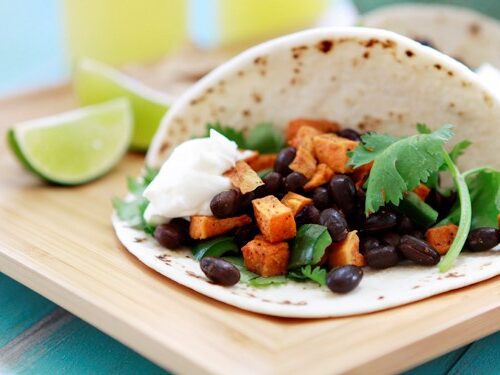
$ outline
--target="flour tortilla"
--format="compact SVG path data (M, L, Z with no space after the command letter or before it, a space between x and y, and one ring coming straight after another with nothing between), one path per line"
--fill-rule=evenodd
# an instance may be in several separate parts
M447 5L417 4L410 3L383 7L365 15L360 22L365 26L385 29L399 33L414 39L430 41L437 49L464 62L472 68L476 68L485 63L489 63L500 69L500 22L495 19L486 16L471 9Z
M500 104L469 69L447 56L391 32L359 28L312 30L277 39L253 48L223 65L196 84L176 102L164 119L147 156L147 164L159 168L172 148L194 135L204 134L206 122L220 121L239 129L246 129L264 120L283 128L288 120L301 116L333 119L346 126L399 134L414 133L415 122L425 122L435 127L449 121L457 125L458 139L466 137L476 142L465 165L476 166L489 163L498 167L498 159L495 155L500 137ZM191 257L189 250L173 251L160 247L154 239L132 228L114 216L113 222L118 238L127 249L149 267L175 281L209 297L246 310L276 316L310 318L340 316L367 313L405 304L478 282L500 274L500 251L477 254L463 253L451 271L441 275L436 267L424 267L408 264L381 271L365 269L365 276L357 289L346 295L336 295L314 284L290 282L284 285L261 288L254 288L241 283L229 288L211 284L201 271L198 262Z

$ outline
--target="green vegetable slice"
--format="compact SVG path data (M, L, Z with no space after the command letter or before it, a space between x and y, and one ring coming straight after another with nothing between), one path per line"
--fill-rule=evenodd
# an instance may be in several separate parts
M203 258L207 256L220 257L227 253L235 253L239 251L238 247L234 241L233 237L217 237L215 238L197 243L192 249L192 253L194 258L199 261Z
M471 201L468 188L464 178L444 148L443 149L443 153L444 159L452 176L457 189L460 203L460 220L458 224L459 227L455 238L450 248L444 257L443 257L438 265L440 272L447 272L453 265L456 259L462 250L467 238L471 225L472 212Z
M445 125L438 130L429 134L419 134L404 138L397 138L383 134L371 133L363 135L362 142L350 155L350 164L355 167L359 167L370 162L374 161L367 183L365 210L367 215L376 211L387 203L391 202L397 206L403 197L403 193L411 191L421 182L425 182L433 173L437 172L443 163L443 157L442 148L444 143L453 136L451 125Z
M463 173L470 195L472 210L471 230L481 227L497 227L498 223L497 218L500 213L500 172L491 168L485 167L471 170ZM460 218L460 203L457 202L447 217L442 220L438 225L445 225L451 223L458 225Z
M247 148L258 151L261 153L272 153L279 152L283 148L285 144L283 136L281 132L274 128L272 124L268 123L261 123L254 127L250 132L247 138L246 142Z
M326 249L332 242L331 238L326 227L315 224L305 224L300 227L297 233L297 235L293 243L291 255L288 267L290 269L294 269L303 266L317 264L322 258Z
M412 192L408 192L402 200L398 208L413 221L421 226L428 227L435 223L438 217L438 212L429 205L424 202L416 193Z
M288 281L286 277L282 275L278 276L264 277L259 277L253 278L248 281L248 284L254 287L266 287L271 285L275 285L284 284Z
M244 266L244 262L242 258L236 257L227 256L222 258L223 259L231 263L237 267L239 269L240 273L240 282L246 284L248 284L250 280L260 277L259 275L250 271Z

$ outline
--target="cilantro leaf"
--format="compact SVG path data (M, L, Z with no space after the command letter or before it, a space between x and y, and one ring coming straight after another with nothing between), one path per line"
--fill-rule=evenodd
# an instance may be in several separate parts
M463 140L454 145L454 146L450 152L449 153L451 160L455 163L456 163L459 157L464 154L465 150L472 144L472 142L468 140Z
M240 149L246 149L246 141L243 132L238 131L233 128L229 126L225 126L218 122L214 123L210 123L206 124L206 132L205 136L209 136L210 128L215 130L230 140L236 143Z
M470 193L472 209L472 218L471 229L475 229L481 227L498 227L497 217L500 212L500 171L485 167L487 168L480 168L468 171L464 173L465 179ZM457 202L448 215L437 225L445 225L451 223L458 224L460 220L460 203Z
M391 202L397 206L403 197L403 193L412 190L421 182L426 182L428 178L440 168L444 161L443 144L453 136L451 125L445 125L439 129L429 134L420 134L403 138L397 138L387 135L372 133L363 135L362 142L350 155L350 164L357 167L374 161L367 183L367 189L365 209L366 215L375 212L386 203Z
M142 177L136 179L132 178L127 178L127 184L129 192L134 196L130 199L122 199L115 197L112 201L113 206L119 218L135 228L142 230L146 233L152 235L154 234L155 227L147 223L144 218L144 213L149 203L142 195L144 191L158 173L158 171L147 166Z
M310 264L306 266L302 267L299 271L289 272L288 276L292 279L301 280L309 280L314 282L322 286L326 285L326 279L327 273L326 269L324 269L318 266L313 269Z
M432 132L432 130L425 124L421 123L417 123L416 127L418 132L421 134L431 134Z
M284 147L285 143L282 132L274 128L272 124L268 123L261 123L252 128L247 138L246 145L248 149L259 151L261 153L275 153L280 151Z

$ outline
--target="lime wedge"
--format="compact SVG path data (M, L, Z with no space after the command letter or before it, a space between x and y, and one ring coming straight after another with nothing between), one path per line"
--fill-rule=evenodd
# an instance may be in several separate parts
M12 149L21 162L31 171L48 181L64 185L74 185L87 182L101 176L117 164L128 148L133 128L130 105L127 99L119 99L105 103L87 107L49 117L24 122L18 124L8 132L8 140Z
M82 105L88 105L102 102L121 97L127 97L130 101L132 106L134 118L134 132L131 143L131 148L137 150L146 150L159 125L162 118L168 109L172 100L167 96L152 89L109 66L91 59L82 59L77 66L74 77L74 87L77 95Z

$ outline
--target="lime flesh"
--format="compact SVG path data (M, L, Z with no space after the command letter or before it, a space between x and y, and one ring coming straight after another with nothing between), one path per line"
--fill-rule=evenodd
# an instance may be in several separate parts
M87 182L103 175L118 163L128 148L133 128L130 105L127 99L119 99L113 101L68 112L53 116L21 123L9 130L8 139L10 146L23 165L36 174L51 182L64 185L74 185Z
M142 151L147 149L159 125L162 118L170 106L171 100L165 95L154 90L131 78L105 64L89 59L82 59L77 66L74 77L74 88L81 105L87 105L94 104L121 97L125 97L129 99L132 106L134 119L134 131L130 147L133 149Z

